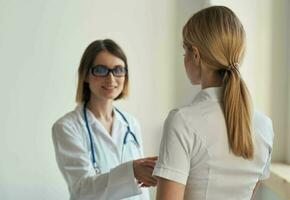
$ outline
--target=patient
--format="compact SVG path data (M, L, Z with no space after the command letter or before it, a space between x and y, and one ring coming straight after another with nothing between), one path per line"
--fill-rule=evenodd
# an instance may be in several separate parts
M245 50L246 38L244 29L239 19L229 8L222 6L214 6L202 10L193 15L183 27L184 62L187 75L192 84L201 84L202 89L190 104L173 110L169 114L164 125L163 135L161 143L159 158L153 173L159 180L157 191L157 200L177 200L181 199L190 200L250 200L258 183L269 176L269 170L273 140L273 130L271 120L263 114L255 111L252 107L250 94L240 72L240 68Z

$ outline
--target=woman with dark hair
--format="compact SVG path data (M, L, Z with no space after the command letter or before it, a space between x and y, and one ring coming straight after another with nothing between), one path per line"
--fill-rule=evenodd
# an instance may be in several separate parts
M157 200L250 200L259 181L268 177L273 141L273 131L271 119L263 114L252 109L251 98L246 85L240 73L240 69L245 49L245 31L239 19L229 8L222 6L212 6L196 13L188 20L183 29L184 64L187 75L192 84L201 84L202 89L190 104L173 110L169 115L164 125L164 130L160 150L159 158L153 174L159 177L157 192Z
M124 98L128 93L128 88L129 80L127 59L122 49L111 39L93 41L86 49L82 57L78 71L78 85L76 97L77 106L75 110L68 113L55 122L52 129L52 133L57 162L60 169L68 185L71 200L111 200L115 199L142 200L149 200L148 187L157 185L156 179L152 177L152 172L155 165L156 157L152 157L140 159L143 155L142 142L139 124L134 117L114 107L113 103L115 100Z

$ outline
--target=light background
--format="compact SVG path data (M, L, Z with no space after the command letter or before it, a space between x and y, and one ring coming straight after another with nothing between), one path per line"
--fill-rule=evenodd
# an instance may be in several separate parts
M70 1L62 0L0 0L0 89L1 93L0 116L0 199L59 200L68 199L68 192L64 181L56 165L51 135L51 127L54 121L75 107L74 99L77 81L77 69L80 58L86 46L95 39L111 38L117 41L126 52L129 61L131 88L130 98L116 103L125 110L136 116L141 123L146 156L157 155L159 146L163 122L170 110L175 107L189 102L199 89L190 85L183 68L183 56L181 32L183 24L196 11L208 5L215 4L227 5L237 13L245 27L248 39L246 56L242 68L242 73L251 91L255 106L273 119L275 131L275 140L273 156L275 161L290 162L289 116L290 112L289 103L290 96L289 87L289 50L290 44L289 37L290 29L288 12L290 7L289 0L246 0L242 1L218 0L207 1L203 0L131 0L113 1L87 0L83 1L75 0ZM259 192L260 199L275 199L275 194L263 187Z

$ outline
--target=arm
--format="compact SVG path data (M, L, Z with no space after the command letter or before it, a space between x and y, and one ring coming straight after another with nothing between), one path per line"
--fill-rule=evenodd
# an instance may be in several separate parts
M252 194L251 200L254 200L255 195L257 191L257 190L259 187L261 183L259 180L256 184Z
M188 130L180 113L176 112L171 112L167 118L164 125L163 132L163 136L161 142L159 156L158 161L155 167L153 174L158 177L157 196L157 200L179 200L183 199L185 188L190 171L191 165L191 154L193 143L193 139L190 132Z
M159 177L158 180L157 193L156 200L182 200L184 196L185 185L172 181L162 178Z
M133 161L121 164L115 168L110 170L110 172L101 174L96 174L90 159L89 154L83 144L82 138L77 134L72 125L58 123L53 126L53 139L57 162L60 169L68 185L71 195L76 199L89 200L98 198L99 199L119 199L140 194L141 190L139 189L134 176Z

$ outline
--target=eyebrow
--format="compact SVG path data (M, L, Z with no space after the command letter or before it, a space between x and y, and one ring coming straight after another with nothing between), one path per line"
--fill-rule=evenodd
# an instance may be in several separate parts
M117 65L111 67L114 67L112 68L121 67L127 67L120 64ZM109 67L107 65L101 64L97 64L93 66L102 66Z

